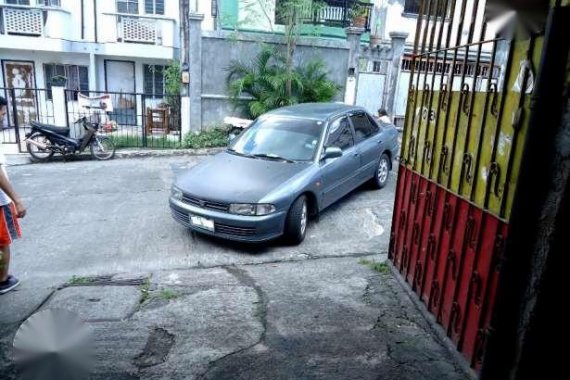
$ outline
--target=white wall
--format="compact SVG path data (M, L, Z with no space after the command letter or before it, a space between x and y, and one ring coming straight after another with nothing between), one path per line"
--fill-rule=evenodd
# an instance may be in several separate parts
M417 15L404 14L404 8L405 0L375 0L375 4L379 10L383 10L386 16L383 21L385 25L383 38L388 39L391 31L401 31L409 34L406 41L409 44L413 44L415 39L416 25L418 19ZM462 1L457 1L453 18L454 22L452 26L451 41L453 46L457 39L458 31L460 34L460 44L466 44L475 2L474 0L466 0L465 6L464 21L462 28L459 31L459 24L463 3ZM480 1L476 10L476 18L473 37L478 42L481 31L482 19L485 7L485 0ZM449 20L443 22L439 21L435 22L436 27L434 35L434 45L436 44L440 29L443 24L442 44L446 43L446 38L449 26ZM424 18L421 26L420 35L421 42L426 34L428 42L432 34L432 25L434 25L434 18L430 19L429 29L427 26L427 20ZM495 33L495 29L494 25L489 25L486 33L483 39L493 38ZM490 49L490 46L484 46L484 49ZM453 2L449 0L449 5ZM435 0L432 4L435 6Z
M202 23L202 30L215 30L215 20L212 16L211 9L212 4L212 0L190 0L190 8L191 12L199 13L204 15L204 19ZM223 0L218 0L218 8L220 3Z
M404 116L406 111L406 105L411 74L410 72L401 72L399 78L395 99L394 110L393 114L396 116ZM414 86L417 87L415 83L419 83L419 87L421 90L426 82L431 87L433 76L433 74L420 74L418 79L418 75L414 75L413 82ZM475 91L477 92L486 91L488 80L479 77L477 81ZM461 91L461 75L455 75L453 81L453 91L457 92ZM440 91L441 75L436 75L433 88L437 91ZM472 76L466 77L464 82L469 86L470 91L473 91L473 82L474 80ZM448 82L447 75L444 79L444 84ZM494 79L495 83L498 80Z
M34 61L35 70L36 86L38 88L46 88L43 64L68 64L89 66L89 56L85 54L75 54L71 53L67 54L62 54L46 52L39 53L33 51L13 50L0 49L0 57L5 60L28 61ZM0 80L0 87L4 87L4 79L3 76Z

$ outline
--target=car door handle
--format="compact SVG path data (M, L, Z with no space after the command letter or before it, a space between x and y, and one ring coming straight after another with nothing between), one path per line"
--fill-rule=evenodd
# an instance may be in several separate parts
M378 142L379 145L383 143L382 139L381 141L380 139Z
M354 157L358 157L359 156L359 152L354 152L353 155Z

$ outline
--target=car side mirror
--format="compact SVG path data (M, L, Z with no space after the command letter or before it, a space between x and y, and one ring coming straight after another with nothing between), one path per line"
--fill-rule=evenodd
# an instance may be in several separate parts
M323 153L322 158L323 160L341 157L343 154L341 148L333 146L329 146L331 147L326 147Z

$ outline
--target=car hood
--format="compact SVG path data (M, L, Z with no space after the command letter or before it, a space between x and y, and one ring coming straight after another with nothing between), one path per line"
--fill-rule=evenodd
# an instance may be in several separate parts
M187 172L178 177L175 183L182 191L196 197L204 199L229 203L253 203L257 202L286 182L310 166L310 163L301 162L293 163L246 157L224 152L209 158L192 168Z

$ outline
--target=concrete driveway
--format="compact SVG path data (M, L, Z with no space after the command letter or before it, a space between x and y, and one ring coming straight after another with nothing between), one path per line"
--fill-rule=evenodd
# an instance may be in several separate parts
M73 311L92 327L95 353L91 379L143 380L202 379L304 379L465 380L469 378L433 332L387 268L378 263L386 259L394 192L394 175L385 189L378 191L359 189L322 215L320 222L310 225L305 243L294 248L277 242L263 246L236 245L192 234L171 219L166 201L174 174L199 162L203 157L118 160L102 163L89 161L13 167L8 169L30 212L23 222L25 238L15 244L12 271L24 280L20 288L0 297L0 378L10 380L19 378L11 357L12 343L19 325L31 315L51 308Z
M204 157L153 157L141 159L114 160L109 162L86 161L18 166L8 168L11 179L22 196L28 208L28 214L22 222L24 237L14 245L13 271L24 278L32 276L82 276L126 272L141 272L167 269L253 263L384 252L388 245L395 181L394 174L385 189L378 191L362 188L354 192L324 213L319 222L310 224L306 241L301 246L291 247L279 242L255 246L241 245L222 241L191 233L171 219L167 202L171 184L175 175L201 161Z

